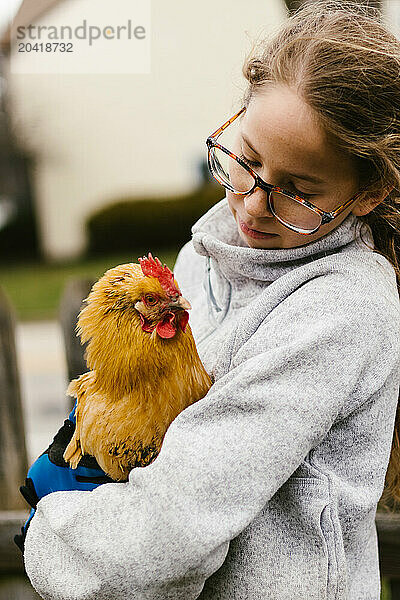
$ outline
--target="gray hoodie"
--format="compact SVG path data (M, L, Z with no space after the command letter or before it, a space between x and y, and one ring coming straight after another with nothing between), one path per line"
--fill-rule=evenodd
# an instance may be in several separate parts
M189 320L203 364L216 381L206 396L180 413L166 433L160 454L149 467L132 470L128 483L105 484L90 492L56 492L41 499L26 538L25 567L32 584L46 600L380 600L380 584L375 516L389 460L400 381L400 306L394 270L388 261L360 241L361 221L352 214L323 238L297 248L261 250L247 247L240 237L225 198L209 210L192 228L193 238L180 250L174 271L183 294L193 306ZM361 234L370 246L373 242L370 229L364 226Z

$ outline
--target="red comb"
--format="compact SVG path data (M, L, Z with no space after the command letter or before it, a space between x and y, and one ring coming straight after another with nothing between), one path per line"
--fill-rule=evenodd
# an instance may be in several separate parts
M156 256L155 259L149 251L148 257L138 258L142 271L145 276L157 278L163 288L168 294L173 295L182 294L174 281L174 276L171 270L166 265L162 266L161 262Z

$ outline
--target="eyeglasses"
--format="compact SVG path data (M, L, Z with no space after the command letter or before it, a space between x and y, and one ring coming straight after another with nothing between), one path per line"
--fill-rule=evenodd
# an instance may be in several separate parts
M245 111L247 107L243 107L232 117L207 138L206 142L208 150L208 167L213 177L223 186L235 194L243 196L250 195L257 187L267 192L267 203L269 211L286 227L298 233L308 235L315 233L324 224L331 222L361 196L360 191L344 204L329 212L324 211L310 202L302 196L267 183L242 159L217 142L218 138L227 127Z

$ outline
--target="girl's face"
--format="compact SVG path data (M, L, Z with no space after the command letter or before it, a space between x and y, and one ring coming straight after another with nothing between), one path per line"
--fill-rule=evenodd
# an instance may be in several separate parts
M325 211L333 210L350 199L358 190L358 177L354 160L333 146L328 140L314 113L291 88L284 86L266 87L252 98L242 119L233 150L234 154L244 156L252 168L266 182L303 195L313 204ZM309 235L299 234L287 228L278 221L268 209L266 191L256 188L252 194L242 197L227 190L227 200L238 227L239 234L249 247L261 249L276 248L290 248L307 244L324 236L342 222L350 212L363 215L370 211L357 209L361 200L351 205L332 222L321 226L316 233ZM255 230L275 235L265 238L256 238L251 236L242 223Z

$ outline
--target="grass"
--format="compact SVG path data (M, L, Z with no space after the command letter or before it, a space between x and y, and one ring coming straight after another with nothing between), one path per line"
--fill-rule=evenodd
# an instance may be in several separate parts
M108 268L127 262L137 262L138 257L148 253L140 248L139 252L134 250L128 255L111 255L85 259L80 261L52 264L47 264L39 262L31 262L8 264L0 264L0 287L4 290L16 313L17 320L22 321L49 319L56 319L59 304L65 284L68 280L76 278L89 278L98 279ZM153 256L157 256L160 260L172 269L174 265L179 249L155 249L151 251Z
M380 600L391 600L391 595L388 580L387 578L383 577L381 580L381 596Z

